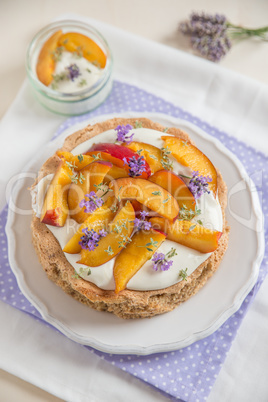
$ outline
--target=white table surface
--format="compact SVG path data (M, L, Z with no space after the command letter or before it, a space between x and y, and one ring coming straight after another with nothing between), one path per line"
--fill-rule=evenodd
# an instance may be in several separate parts
M192 10L205 10L209 12L221 12L227 15L229 21L247 26L258 27L268 24L268 2L264 0L257 0L253 2L249 0L232 0L216 1L204 0L201 8L199 0L180 1L176 0L110 0L87 1L79 0L56 0L0 0L0 50L2 56L0 66L0 119L5 114L16 95L25 77L24 60L27 45L35 33L43 26L62 13L69 12L78 13L110 24L141 36L175 48L186 50L188 45L187 40L177 33L178 22L187 17ZM255 328L247 324L254 322L258 325L258 321L267 314L268 298L268 284L266 280L260 291L240 329L212 391L209 399L214 402L218 395L226 394L226 400L241 401L233 398L224 387L229 376L230 385L243 369L247 366L247 374L244 380L246 385L250 378L259 384L260 395L266 395L266 399L259 399L258 402L264 402L268 400L268 389L261 366L259 372L250 372L250 361L257 355L263 354L263 361L268 360L268 349L261 351L257 347L264 344L268 331L268 323L262 321L262 333L258 332L257 339ZM221 63L221 65L264 83L268 85L268 44L251 40L242 42L236 45ZM4 371L0 371L0 400L11 401L56 401L60 399ZM104 375L110 374L113 369L120 377L124 386L140 388L143 400L166 400L162 396L136 379L104 362L103 367ZM242 332L252 335L251 353L245 361L239 351L246 347ZM6 396L2 400L1 395Z

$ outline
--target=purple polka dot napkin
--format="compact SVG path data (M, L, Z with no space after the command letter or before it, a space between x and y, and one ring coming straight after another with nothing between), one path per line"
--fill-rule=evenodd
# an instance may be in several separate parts
M267 273L268 265L267 252L260 268L258 281L237 312L226 321L218 330L208 337L180 350L146 356L126 355L114 355L96 351L94 352L114 365L155 387L171 399L196 402L206 400L218 374L233 340L251 301L259 288ZM130 112L158 112L189 121L218 139L242 161L249 175L258 169L263 171L262 204L263 211L266 218L268 214L268 158L260 152L233 138L168 102L137 87L116 81L109 97L100 107L92 112L82 116L69 118L65 123L60 126L55 136L59 135L68 127L88 119L105 114ZM5 302L40 319L40 315L37 311L23 295L18 287L15 277L8 263L7 241L4 229L7 217L7 206L0 215L0 299ZM267 243L267 223L266 219L265 231Z

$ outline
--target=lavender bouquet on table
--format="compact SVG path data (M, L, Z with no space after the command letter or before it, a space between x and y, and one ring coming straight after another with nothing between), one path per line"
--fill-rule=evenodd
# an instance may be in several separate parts
M213 15L204 13L193 12L190 16L189 20L181 22L179 26L179 29L183 34L191 36L191 44L194 49L204 57L215 62L220 61L230 49L232 45L231 40L238 39L244 39L252 37L257 37L264 41L268 41L268 26L256 29L250 29L235 25L229 22L224 15L217 14Z

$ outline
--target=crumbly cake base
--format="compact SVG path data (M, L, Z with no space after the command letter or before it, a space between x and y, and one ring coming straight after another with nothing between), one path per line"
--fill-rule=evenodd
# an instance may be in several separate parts
M187 279L164 289L149 291L138 291L125 289L116 295L114 291L101 289L94 284L83 279L74 277L75 270L67 260L57 240L45 224L41 223L34 213L31 226L33 243L41 264L49 279L53 281L67 293L80 302L100 311L105 311L113 313L117 316L125 319L150 317L167 312L172 310L198 292L218 268L228 246L228 239L229 229L226 223L225 214L227 189L220 173L217 170L218 178L218 198L221 206L223 217L223 232L218 247L205 262L200 265ZM133 119L124 119L116 118L87 127L71 135L65 141L61 151L70 151L79 144L103 132L121 125L130 124L134 126L136 120L142 123L143 128L150 128L162 132L166 128L145 118ZM60 159L54 154L41 168L37 181L48 174L56 172ZM193 143L186 133L179 129L171 128L166 132Z

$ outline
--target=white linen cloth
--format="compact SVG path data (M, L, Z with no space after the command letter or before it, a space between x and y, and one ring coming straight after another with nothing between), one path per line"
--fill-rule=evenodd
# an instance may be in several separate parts
M268 154L268 88L264 85L196 57L135 36L94 20L76 17L89 22L102 32L109 42L115 59L115 78L143 88L175 104L235 137ZM73 343L57 332L19 311L0 302L0 321L8 323L0 330L0 367L68 401L106 401L109 394L109 401L131 400L161 401L167 398L130 375L109 364L79 345ZM210 402L227 400L264 402L268 400L268 387L265 375L268 370L268 350L267 346L268 324L268 281L266 280L253 303L240 328L226 360L209 397ZM0 207L5 205L5 191L8 180L22 170L24 166L34 153L49 141L58 127L66 119L48 112L36 103L29 90L29 86L25 83L11 107L2 120L0 127L1 149L0 190ZM63 18L76 18L72 14ZM21 343L22 335L24 340L23 347Z

